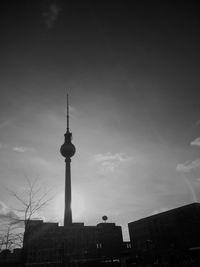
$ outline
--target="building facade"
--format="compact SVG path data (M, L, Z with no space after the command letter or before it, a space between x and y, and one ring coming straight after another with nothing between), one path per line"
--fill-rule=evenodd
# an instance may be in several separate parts
M37 221L30 221L25 234L24 245L26 256L25 263L26 261L26 266L42 266L88 266L96 261L99 263L109 261L116 262L120 262L120 254L123 246L122 231L120 226L117 226L113 223L100 223L95 226L86 226L82 223L74 223L70 226L60 226L56 223L45 223L39 220Z
M132 247L132 253L137 256L139 255L144 258L145 255L150 257L154 257L154 259L160 257L167 257L169 261L170 253L174 257L180 255L180 257L185 258L180 253L187 254L193 254L189 251L200 249L200 203L194 203L187 205L164 212L154 215L132 222L128 224L129 231Z

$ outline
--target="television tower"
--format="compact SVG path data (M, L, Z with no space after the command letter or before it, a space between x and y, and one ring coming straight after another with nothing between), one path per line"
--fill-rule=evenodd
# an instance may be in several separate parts
M61 147L60 150L61 155L65 158L65 164L66 162L65 169L65 198L64 217L64 226L70 226L72 223L72 219L71 200L71 165L70 167L71 162L71 158L75 153L76 150L74 145L73 145L71 141L72 138L72 134L69 130L69 110L68 93L67 95L67 127L66 132L64 135L65 138L64 143Z

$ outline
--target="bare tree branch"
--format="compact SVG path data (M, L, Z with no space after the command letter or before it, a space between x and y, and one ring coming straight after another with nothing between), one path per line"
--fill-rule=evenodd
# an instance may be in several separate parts
M24 231L26 228L30 220L34 219L34 217L38 217L38 212L51 201L53 197L48 197L50 192L48 191L43 193L41 189L43 189L39 185L36 179L32 182L26 176L26 181L28 186L24 192L20 194L14 191L9 190L10 195L17 201L20 207L13 212L8 213L7 218L9 223L0 236L0 250L4 248L5 249L11 249L15 247L21 247L23 242L23 232L17 232L23 221L23 225Z
M22 240L23 234L21 233L15 233L16 227L13 227L12 224L9 224L6 229L0 231L3 232L0 235L0 251L4 249L11 249L19 247L22 247L23 239Z

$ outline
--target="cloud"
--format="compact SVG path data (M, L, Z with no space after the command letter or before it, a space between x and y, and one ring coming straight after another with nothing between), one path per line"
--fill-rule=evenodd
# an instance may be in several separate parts
M200 137L197 138L190 143L192 146L200 146Z
M21 146L14 146L16 147L12 147L12 150L16 152L23 153L28 151L32 151L32 149L27 147Z
M126 157L123 153L110 154L112 153L108 152L104 154L96 154L95 156L95 160L98 162L113 161L118 162L122 162L127 161L131 159L130 157Z
M13 147L13 149L12 147L13 151L22 153L27 151L27 148L25 147Z
M11 146L7 144L3 143L0 143L0 149L4 150L8 150L11 151L9 150L16 152L22 153L27 152L34 151L34 149L29 147L23 146Z
M200 159L197 159L193 161L188 161L184 163L181 163L177 165L176 170L182 172L187 173L191 171L192 170L197 169L195 168L200 168Z
M61 9L58 5L57 3L52 3L47 7L47 11L43 12L42 15L44 17L44 21L46 25L48 28L52 28L54 25L56 20L57 20L59 13Z
M9 221L11 223L15 223L15 222L19 223L19 218L17 214L13 211L8 208L5 203L0 200L0 220L1 224L3 222L7 222Z
M180 164L177 165L176 169L179 173L180 172L182 178L185 182L186 187L187 185L188 193L189 191L193 202L197 202L198 199L200 195L200 190L199 192L200 186L200 178L199 180L200 172L200 159L195 159L197 160L190 161Z
M3 213L5 213L7 210L8 209L4 202L3 203L0 199L0 214Z
M131 157L127 157L122 153L117 153L113 154L109 152L108 152L104 154L96 154L94 157L95 162L100 163L102 168L104 172L114 172L119 165L123 162L126 162L131 160L132 159Z

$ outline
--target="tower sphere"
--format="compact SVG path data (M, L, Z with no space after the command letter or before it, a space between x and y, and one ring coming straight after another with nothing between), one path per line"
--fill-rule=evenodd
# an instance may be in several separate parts
M68 157L72 157L75 153L76 150L74 145L70 142L71 143L66 143L66 142L61 146L60 151L61 155L66 158Z

